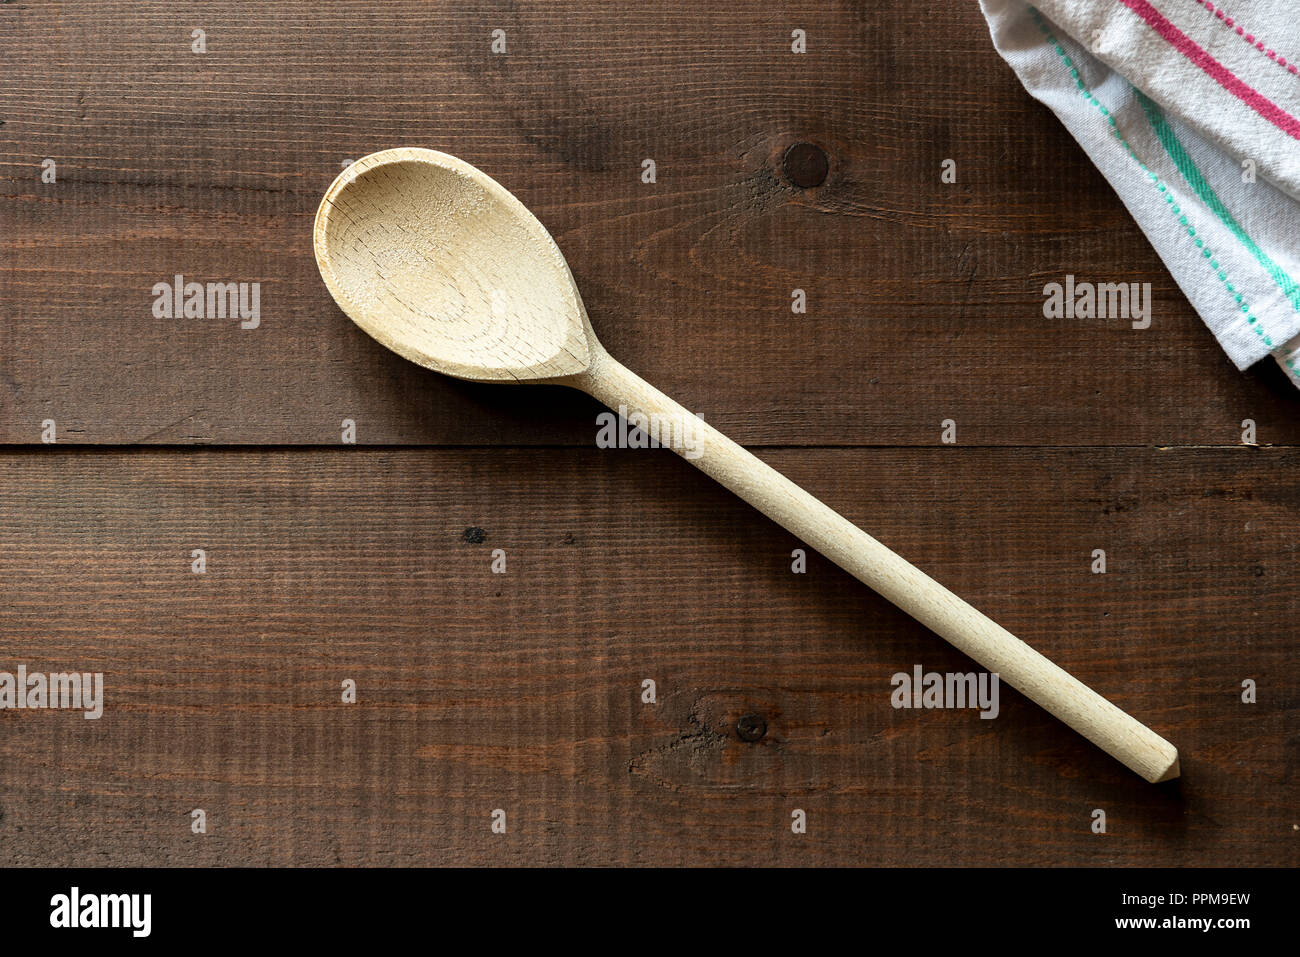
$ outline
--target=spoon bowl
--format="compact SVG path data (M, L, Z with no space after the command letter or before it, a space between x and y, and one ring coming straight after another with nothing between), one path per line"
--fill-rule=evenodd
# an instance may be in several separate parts
M582 301L563 256L546 229L515 196L480 170L448 154L420 148L398 148L375 153L355 162L334 180L317 211L313 246L321 274L335 301L356 324L386 347L423 366L463 379L494 382L539 381L580 373L589 366L588 327Z

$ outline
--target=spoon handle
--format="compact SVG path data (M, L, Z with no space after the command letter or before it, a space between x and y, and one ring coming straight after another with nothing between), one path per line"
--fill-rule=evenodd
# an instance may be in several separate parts
M692 417L694 449L683 448L680 441L672 443L673 450L979 663L1150 782L1170 780L1179 776L1178 752L1175 747L814 497L705 422ZM644 421L671 422L674 436L688 411L599 349L586 371L565 381L631 418L639 412Z

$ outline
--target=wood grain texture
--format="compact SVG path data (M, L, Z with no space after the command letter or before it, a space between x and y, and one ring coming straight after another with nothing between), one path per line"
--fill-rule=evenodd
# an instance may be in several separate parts
M1230 445L1246 416L1258 421L1262 443L1298 441L1297 397L1277 369L1236 374L1100 176L1047 109L1033 103L994 51L975 3L787 3L765 6L687 3L520 4L349 0L332 3L24 2L0 5L0 188L5 206L0 262L0 442L37 443L43 419L54 418L69 443L332 443L345 416L357 421L359 443L585 444L586 407L556 393L502 395L425 375L371 344L332 305L311 262L313 210L343 161L380 148L411 144L447 150L486 170L537 212L569 259L599 335L614 356L746 445L930 445L947 417L976 445ZM1044 320L1041 287L1070 273L1100 281L1151 281L1154 326ZM253 331L221 319L154 319L152 286L179 273L192 280L262 282L262 323ZM786 147L805 140L825 149L831 166L824 186L800 190L780 169ZM789 53L791 28L808 30L809 53ZM808 315L790 314L791 289L807 291ZM939 182L942 159L958 160L958 184ZM507 30L507 55L489 52L493 28ZM40 183L41 161L59 162L59 182ZM192 29L206 30L207 54L190 53ZM659 164L656 184L639 181L645 157Z
M805 576L790 573L792 538L664 450L54 451L0 455L0 624L5 660L38 669L92 668L106 672L105 717L91 722L69 712L0 712L0 862L21 864L474 863L1297 864L1298 749L1292 582L1300 501L1295 450L783 450L766 458L1182 747L1184 779L1151 787L1015 693L1004 689L1000 717L984 722L974 712L893 710L890 675L913 668L966 671L972 663L815 554ZM750 713L767 722L760 742L743 741L735 724ZM189 810L206 809L211 833L190 835ZM190 548L208 548L208 574L189 572ZM1108 550L1110 572L1090 574L1092 548ZM359 682L358 704L338 703L345 677ZM792 808L809 813L808 834L789 833ZM1242 679L1258 681L1259 704L1240 703ZM490 573L490 549L506 549L507 574ZM506 809L509 833L492 835L488 815ZM640 703L642 679L657 681L659 703ZM1092 809L1107 811L1108 834L1090 833Z
M995 54L975 3L579 3L19 1L0 8L0 444L32 446L53 417L61 445L0 449L0 668L104 670L106 716L0 711L0 864L814 863L1108 865L1297 864L1300 751L1295 645L1300 400L1275 367L1236 374L1092 164ZM592 449L597 403L569 389L472 385L422 371L373 343L333 306L311 259L311 217L343 161L398 144L447 149L489 172L539 214L569 261L600 339L616 358L775 466L1182 748L1184 778L1151 788L1010 690L999 718L889 707L890 675L913 667L966 671L972 663L814 553L806 576L789 573L792 538L668 453ZM1153 326L1043 320L1041 287L1064 276L1153 283ZM198 281L262 282L262 323L152 317L152 286L179 273ZM782 167L787 147L815 142L830 160L823 186L798 188ZM361 448L187 449L187 445L338 446L342 418L354 418ZM1256 420L1263 449L1237 448L1244 417ZM757 743L736 730L748 714L768 725ZM808 30L809 54L787 52L792 28ZM210 834L191 835L189 811L207 809ZM359 682L359 704L337 703L344 677ZM945 418L958 422L958 447L937 445ZM510 833L491 835L488 814L507 808ZM207 575L189 573L193 547L209 549ZM790 834L792 808L809 812L808 834ZM791 289L807 290L809 313L790 314ZM1107 549L1109 573L1090 574L1092 549ZM958 160L958 184L939 182L942 159ZM1089 832L1092 809L1107 810L1109 834ZM640 703L642 679L658 681L658 705ZM1240 703L1243 679L1259 682L1259 704ZM507 30L508 55L489 53L494 28ZM507 575L489 573L495 547L507 549ZM58 161L58 183L39 181L44 158ZM206 30L208 53L189 52L193 29ZM646 157L659 164L656 184L639 182Z

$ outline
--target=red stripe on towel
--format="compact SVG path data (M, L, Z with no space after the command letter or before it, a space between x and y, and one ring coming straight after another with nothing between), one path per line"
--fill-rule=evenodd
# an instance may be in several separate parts
M1241 80L1165 17L1148 0L1121 0L1125 5L1144 20L1152 29L1227 90L1281 130L1300 141L1300 121L1282 109Z

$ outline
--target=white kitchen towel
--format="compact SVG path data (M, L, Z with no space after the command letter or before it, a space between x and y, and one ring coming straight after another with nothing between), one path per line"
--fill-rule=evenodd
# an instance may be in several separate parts
M980 0L995 46L1031 94L1053 110L1114 188L1195 309L1240 370L1271 354L1300 388L1300 0L1234 0L1240 11L1203 0L1040 0L1034 7L1021 0Z

